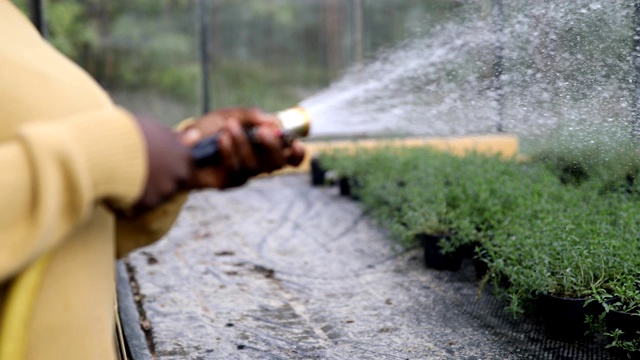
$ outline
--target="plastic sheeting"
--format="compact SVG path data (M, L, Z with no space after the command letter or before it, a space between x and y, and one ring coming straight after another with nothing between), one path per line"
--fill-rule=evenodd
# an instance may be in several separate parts
M394 245L388 234L363 213L357 202L339 196L337 188L312 188L308 176L288 175L255 180L241 189L219 192L200 192L191 197L172 231L158 243L129 255L127 261L137 303L120 304L140 312L141 322L147 330L144 340L150 348L138 347L134 359L147 356L140 351L149 351L158 359L521 359L609 359L600 338L588 343L568 344L548 339L535 319L514 320L503 309L504 305L486 289L480 296L473 268L469 262L457 273L429 270L424 267L421 248L403 250ZM120 282L119 288L130 286L127 282ZM139 319L128 319L129 325Z

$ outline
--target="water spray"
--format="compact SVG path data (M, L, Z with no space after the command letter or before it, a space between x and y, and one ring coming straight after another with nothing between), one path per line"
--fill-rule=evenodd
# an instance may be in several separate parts
M294 139L308 136L310 129L310 118L308 113L304 108L297 106L278 112L274 114L277 120L281 129L280 137L284 146L289 146ZM217 136L213 136L204 139L195 145L190 152L195 165L199 168L218 165L222 162ZM257 134L255 128L246 129L246 133L251 143L257 144Z

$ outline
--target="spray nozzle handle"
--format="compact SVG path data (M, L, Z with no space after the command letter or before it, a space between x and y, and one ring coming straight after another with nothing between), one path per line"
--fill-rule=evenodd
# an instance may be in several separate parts
M309 132L310 124L310 118L308 113L302 107L299 106L276 113L281 128L280 133L280 138L284 147L289 147L295 138L307 136ZM222 159L219 149L218 136L213 136L208 138L203 139L192 148L191 153L195 165L200 168L204 167L221 165ZM257 134L257 128L245 128L245 132L250 142L256 147L260 146Z
M202 140L192 147L191 152L191 156L194 163L196 167L201 168L218 165L221 163L221 155L217 136L212 136Z
M201 168L220 165L222 162L222 158L219 146L218 137L219 136L215 135L202 140L192 147L191 152L191 156L196 167ZM245 133L250 142L254 147L254 149L260 146L257 133L257 128L250 128L245 129ZM295 134L286 130L282 130L280 133L280 138L284 147L289 147L295 138Z

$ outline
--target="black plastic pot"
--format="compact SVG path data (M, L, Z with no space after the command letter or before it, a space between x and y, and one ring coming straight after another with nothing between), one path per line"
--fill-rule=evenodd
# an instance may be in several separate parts
M472 242L470 243L464 244L459 247L458 251L464 260L465 259L473 259L476 255L476 248L482 245L478 242Z
M319 159L315 158L311 158L311 165L310 163L311 171L311 182L313 186L320 186L324 184L325 182L326 171L321 165Z
M417 234L417 237L424 247L424 251L425 265L429 268L440 270L456 271L460 269L462 261L462 257L459 251L456 251L444 254L439 243L441 239L445 239L445 241L450 238L446 235Z
M361 186L357 178L340 177L339 182L340 195L347 196L351 197L354 200L359 200L360 198L358 192Z
M340 195L346 196L350 196L351 194L351 187L349 179L346 177L340 177L338 182L339 186Z
M474 242L474 252L472 258L472 262L476 275L476 279L480 280L486 276L489 271L489 266L487 262L488 255L486 254L486 250L480 242Z
M630 313L612 310L610 310L605 317L605 324L606 330L609 334L617 329L619 329L624 333L619 336L619 340L624 341L631 341L639 337L640 325L640 315L636 313ZM617 347L608 348L609 352L617 358L624 359L640 359L640 351L629 352Z
M480 280L484 278L487 274L489 270L489 267L486 261L480 257L474 257L473 260L473 264L475 271L476 275L476 279Z
M547 294L543 294L538 298L537 305L537 310L543 322L546 334L551 338L556 340L568 342L585 341L591 339L593 335L589 332L590 328L590 324L586 322L586 315L598 316L603 310L601 305L594 301L590 302L585 306L587 298L566 298Z

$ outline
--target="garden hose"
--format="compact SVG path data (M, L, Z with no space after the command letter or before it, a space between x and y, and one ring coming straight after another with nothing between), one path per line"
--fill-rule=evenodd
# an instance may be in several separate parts
M27 349L28 326L35 302L37 298L36 294L41 284L42 277L50 259L50 255L45 255L33 264L25 271L15 278L9 288L5 303L4 309L2 309L2 321L0 325L0 360L17 360L25 358Z
M308 136L310 126L310 118L307 112L303 108L298 106L279 112L275 114L279 122L281 129L280 137L285 146L289 146L295 138ZM202 168L202 167L215 166L220 164L222 159L220 154L217 135L203 139L191 149L191 155L196 166ZM246 129L247 136L252 143L257 143L257 136L254 129Z

